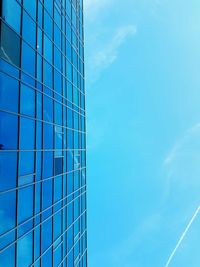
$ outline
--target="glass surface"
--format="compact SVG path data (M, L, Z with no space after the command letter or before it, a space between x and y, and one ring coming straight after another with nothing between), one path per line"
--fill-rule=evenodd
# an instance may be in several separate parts
M21 84L20 95L20 112L23 114L35 117L35 90L23 84Z
M33 49L28 45L24 42L22 40L22 69L29 74L33 76L35 76L35 53Z
M17 162L17 153L13 152L9 152L7 153L0 153L0 191L3 191L8 189L13 188L16 186L16 180ZM8 167L9 165L9 169Z
M0 141L1 149L5 150L12 149L17 149L17 134L13 135L13 132L17 133L18 131L18 117L14 115L9 114L5 112L0 112Z
M24 221L25 220L29 218L33 215L33 186L29 186L19 190L18 197L18 221L19 223Z
M19 4L18 4L16 0L3 0L2 3L2 18L18 33L20 33L20 26L21 12L21 8ZM13 10L15 11L15 15L13 17Z
M19 86L19 82L15 79L1 72L0 73L0 83L1 87L0 94L0 108L3 109L15 112L17 113L18 111L18 104Z
M36 17L36 5L37 1L35 0L29 1L31 0L23 0L23 5L26 10L29 14L30 15L31 15L34 20Z
M2 194L0 196L0 212L1 210L0 216L1 220L0 229L0 234L2 234L15 227L16 213L15 205L16 201L16 193L14 192L8 192L10 193Z
M36 25L35 23L29 15L24 11L23 14L23 22L22 33L23 39L29 43L34 49L36 45ZM36 1L29 1L30 3Z
M1 21L0 22L0 32L1 36L0 37L0 57L1 57L11 63L19 67L20 63L20 39L18 35L11 29ZM15 49L13 49L13 42L15 45Z
M0 170L0 234L13 228L17 225L16 229L0 238L0 266L12 267L41 266L58 266L71 247L72 249L70 256L65 258L63 265L73 266L75 257L79 257L78 245L73 249L74 242L78 240L79 235L86 225L85 216L80 225L78 221L73 227L74 219L80 214L81 204L82 210L86 208L84 197L80 200L72 201L83 191L72 193L78 189L85 178L76 171L81 161L85 163L84 157L80 151L73 152L75 146L79 148L85 145L85 138L74 129L81 130L80 126L84 124L84 118L74 113L73 109L78 111L80 106L84 107L84 95L80 96L79 90L83 89L83 80L77 72L76 67L82 72L84 59L82 41L75 35L79 33L79 27L76 16L79 12L79 2L74 1L24 0L2 0L2 15L0 31L0 110ZM3 253L1 249L16 241L15 245L7 248ZM72 4L73 6L73 31L71 23ZM72 47L71 40L78 47ZM33 218L34 214L43 213ZM40 260L36 260L45 252ZM78 105L73 107L73 102ZM15 150L9 152L4 150ZM68 231L63 234L64 229ZM84 139L82 144L80 139Z
M17 242L17 260L18 266L22 267L26 267L31 265L32 261L32 255L33 237L33 233L31 232Z
M33 120L21 117L20 120L20 149L25 150L32 149L33 151L35 144L35 121Z

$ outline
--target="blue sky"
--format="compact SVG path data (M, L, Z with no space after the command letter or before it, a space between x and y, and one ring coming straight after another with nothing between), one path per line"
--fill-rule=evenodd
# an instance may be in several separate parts
M198 0L170 0L85 0L85 27L87 106L87 165L88 193L89 267L165 267L168 259L189 222L200 204L200 68L200 4ZM198 267L200 263L199 245L200 239L200 214L198 214L169 265L173 267Z

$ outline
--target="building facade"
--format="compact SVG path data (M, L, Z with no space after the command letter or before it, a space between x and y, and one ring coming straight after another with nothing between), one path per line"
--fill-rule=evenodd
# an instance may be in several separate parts
M52 266L87 267L87 233L86 210L86 150L84 64L83 15L83 7L82 0L1 0L0 5L0 266L5 267Z

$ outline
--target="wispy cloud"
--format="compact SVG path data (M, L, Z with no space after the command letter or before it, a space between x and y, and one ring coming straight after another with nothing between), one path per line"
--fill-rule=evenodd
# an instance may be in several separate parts
M182 234L179 240L171 254L169 258L168 259L167 263L166 263L165 267L168 267L173 259L177 251L185 237L187 233L191 227L193 223L198 215L200 211L200 206L199 206L192 217L186 228Z
M113 36L109 41L105 43L103 47L94 53L89 59L88 66L89 64L89 69L88 73L91 74L92 72L92 80L96 80L103 69L105 69L109 67L117 59L121 45L128 39L128 37L134 36L137 32L137 27L134 25L127 25L118 28Z
M103 9L109 6L113 1L114 0L85 0L84 3L84 7L85 13L87 17L87 19L93 20L95 18L99 15L102 10Z

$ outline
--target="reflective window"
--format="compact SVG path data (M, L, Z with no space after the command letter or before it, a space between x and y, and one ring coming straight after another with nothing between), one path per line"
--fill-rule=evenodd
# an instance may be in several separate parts
M53 149L53 125L45 123L43 125L43 132L44 140L43 138L44 149Z
M33 237L33 233L31 232L17 242L17 260L18 266L22 267L26 267L31 265L32 261L32 257Z
M18 221L19 223L29 218L33 215L33 186L29 186L19 190L18 197Z
M34 152L24 152L20 151L19 154L19 175L24 175L34 173Z
M2 22L0 20L1 26L0 31L1 36L0 37L0 57L1 57L11 63L19 67L20 63L20 39L18 35L6 25ZM13 44L15 44L15 49L13 49Z
M63 171L63 158L61 157L57 157L59 158L55 158L55 175L58 175L62 173Z
M0 112L0 141L1 149L5 150L8 149L17 149L18 137L17 135L18 129L18 117L14 115L9 114L5 112ZM13 133L14 132L16 133L14 136Z
M0 265L2 266L11 267L15 266L15 246L13 245L4 251L0 253Z
M28 45L24 42L22 40L22 69L29 74L33 76L35 76L35 53L33 49Z
M52 65L52 58L53 48L52 43L48 37L44 34L44 56Z
M10 229L14 228L15 227L15 223L16 217L15 219L16 213L15 207L16 199L16 193L14 192L10 192L5 194L0 195L0 212L1 210L0 217L1 221L0 228L0 234L4 233Z
M48 34L51 39L52 39L53 29L53 22L51 18L47 12L46 11L45 9L44 12L44 31Z
M0 73L0 82L1 86L0 95L0 108L18 113L18 102L19 86L19 82L15 79L1 72Z
M23 15L23 20L22 35L24 40L28 42L32 47L33 45L33 48L35 48L36 42L36 24L26 12L24 10ZM34 1L28 1L31 2L36 2Z
M17 153L11 152L7 152L9 153L0 153L0 191L2 191L6 190L10 188L14 188L16 186L16 182L17 164ZM8 167L9 165L9 169Z
M25 150L32 149L33 151L35 144L35 121L33 120L21 117L20 120L20 149Z
M21 84L20 97L20 112L23 114L35 117L35 90L23 84Z
M44 152L43 155L43 177L45 178L52 177L53 175L53 152Z
M31 0L23 0L23 3L24 7L26 10L33 18L34 20L36 17L36 2L35 0L29 1Z
M10 26L14 28L17 33L20 33L20 26L21 12L21 8L19 4L18 4L16 0L5 0L3 1L2 2L2 17ZM13 15L13 10L15 11L15 15Z

